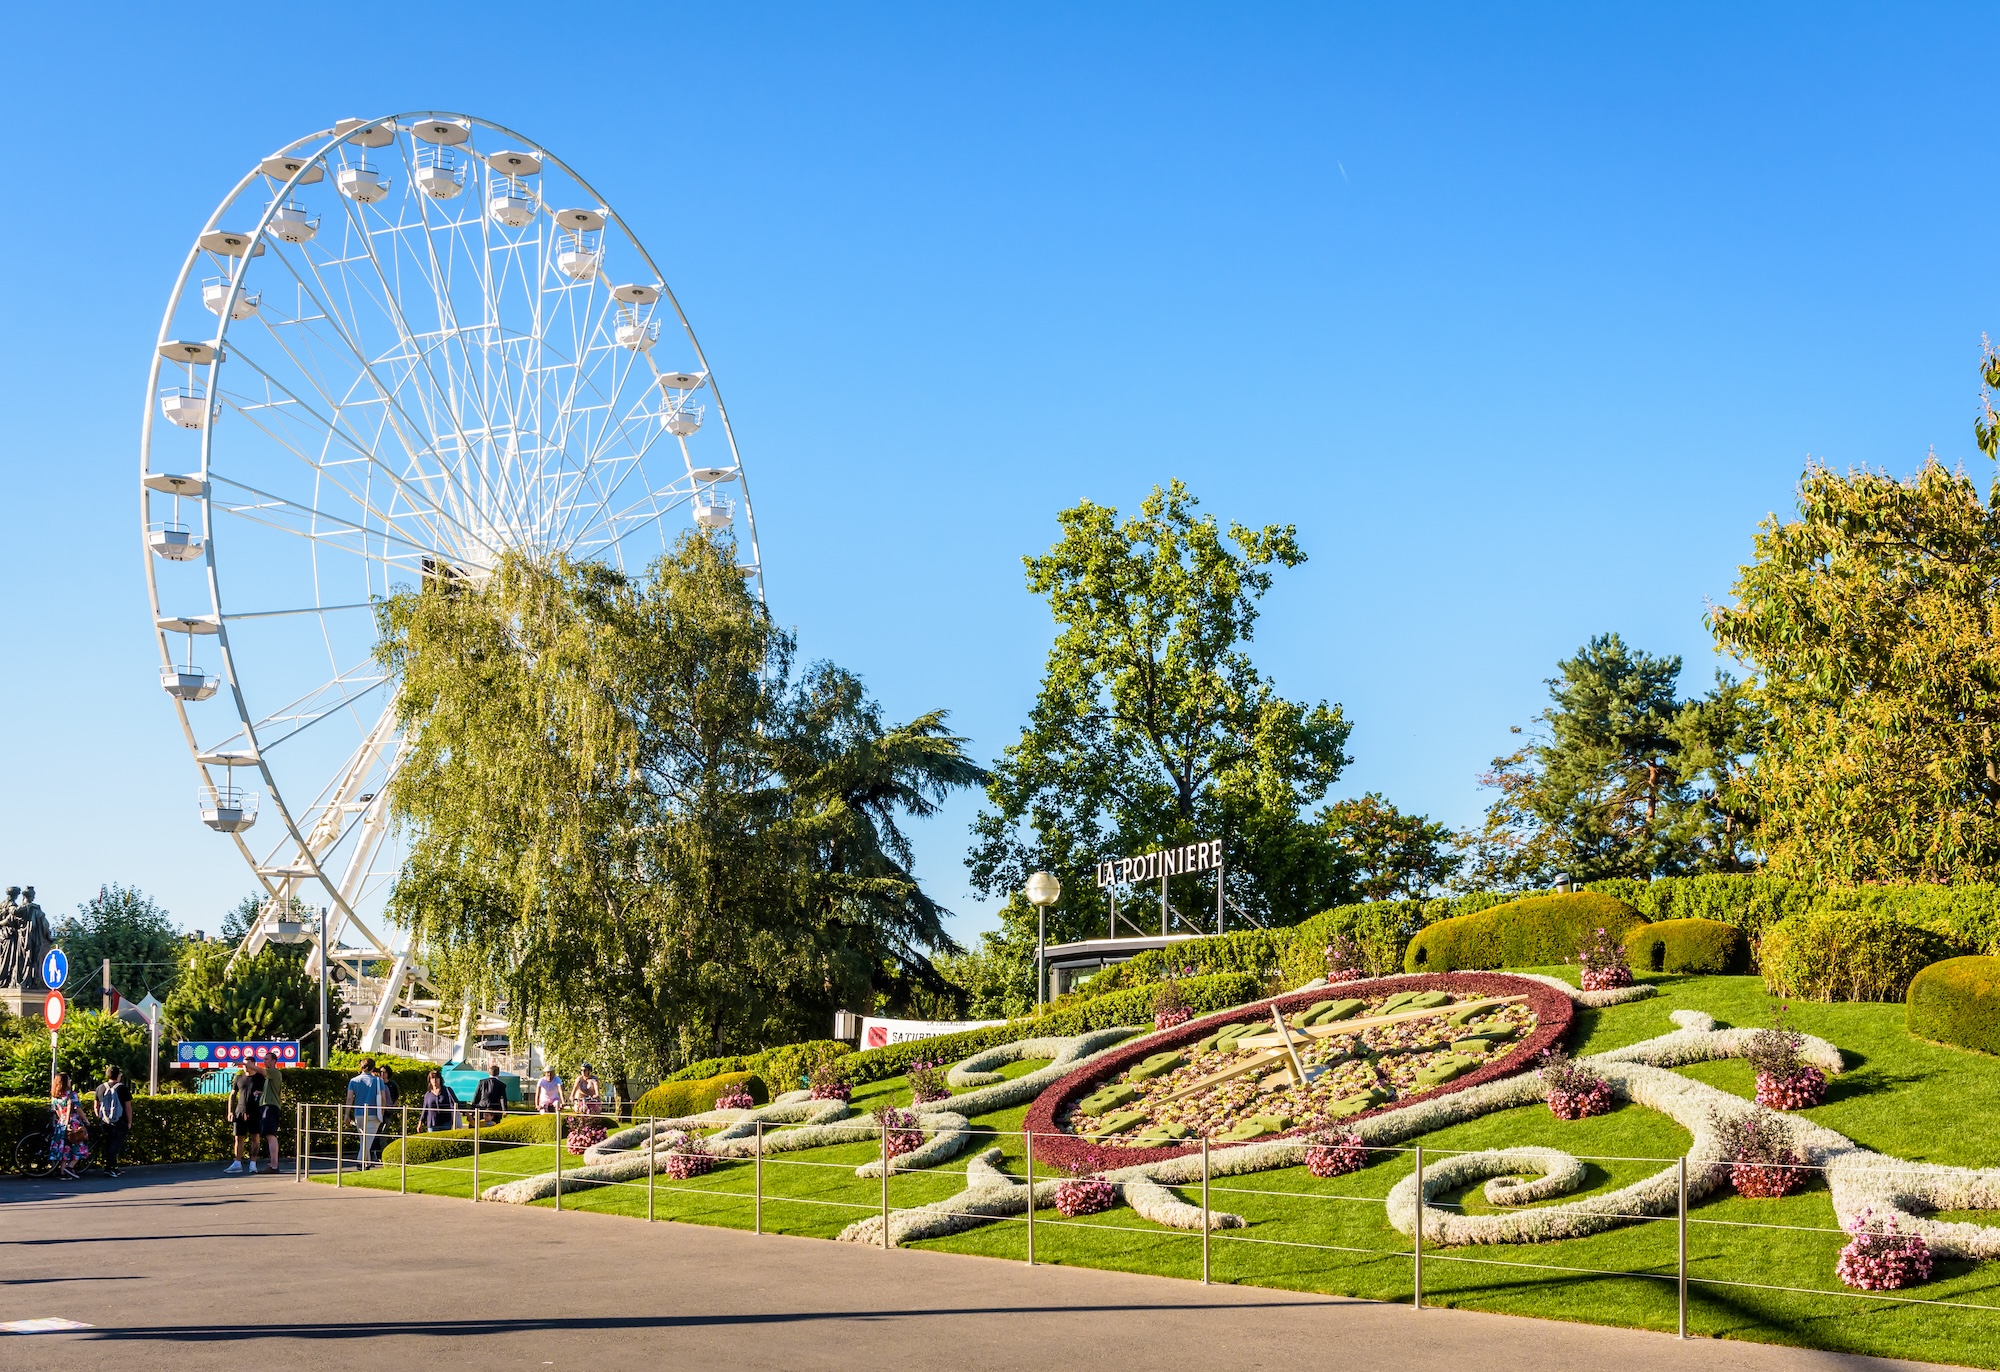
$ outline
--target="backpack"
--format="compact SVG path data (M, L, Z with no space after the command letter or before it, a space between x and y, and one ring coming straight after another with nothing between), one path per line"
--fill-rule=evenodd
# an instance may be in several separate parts
M114 1084L107 1082L99 1087L96 1094L98 1111L101 1119L108 1124L117 1124L122 1120L124 1111L121 1098Z

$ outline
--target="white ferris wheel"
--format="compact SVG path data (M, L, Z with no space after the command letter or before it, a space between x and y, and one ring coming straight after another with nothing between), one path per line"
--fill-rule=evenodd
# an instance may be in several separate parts
M497 124L464 115L424 112L340 123L290 143L252 167L207 220L173 285L153 359L141 443L141 520L162 677L200 775L199 818L234 843L267 897L244 948L253 955L298 901L327 910L330 940L394 967L387 985L374 985L364 1045L372 1050L423 970L379 911L401 860L385 807L403 747L395 717L396 683L376 661L376 604L395 588L438 576L480 576L510 549L596 560L639 572L688 526L737 534L740 569L762 598L762 564L740 456L708 363L654 259L600 195L548 150Z

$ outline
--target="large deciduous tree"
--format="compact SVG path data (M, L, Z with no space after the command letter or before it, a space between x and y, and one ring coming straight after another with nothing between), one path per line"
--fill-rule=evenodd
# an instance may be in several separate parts
M172 925L167 911L139 890L114 883L102 887L94 897L79 904L76 914L59 922L52 932L69 957L72 998L79 990L95 987L105 959L112 961L112 986L133 999L149 991L162 998L171 990L184 963L182 934Z
M1304 562L1292 526L1220 527L1212 515L1196 516L1197 500L1177 481L1152 493L1133 517L1087 500L1059 514L1063 537L1046 555L1025 558L1029 590L1047 598L1058 632L1028 724L995 769L969 861L974 887L989 895L1014 894L1038 867L1064 874L1068 886L1051 924L1051 940L1105 928L1105 898L1085 880L1099 857L1212 838L1224 844L1230 898L1262 919L1292 920L1324 907L1342 888L1342 862L1304 812L1322 798L1348 760L1343 749L1350 727L1338 705L1287 701L1246 652L1274 567ZM1034 944L1033 915L1016 896L1004 914L1004 942ZM1190 877L1174 902L1191 916L1212 920L1212 898Z
M1651 877L1743 869L1751 860L1737 787L1746 754L1754 751L1759 718L1754 697L1740 684L1719 673L1714 693L1696 702L1676 698L1681 658L1646 654L1611 633L1594 637L1549 680L1550 704L1535 720L1542 727L1534 741L1495 761L1481 783L1498 791L1481 833L1466 840L1477 856L1465 877L1469 885L1514 888L1543 884L1561 872L1578 881L1617 877Z
M1993 880L2000 877L2000 507L2000 482L1982 495L1972 478L1931 458L1908 480L1861 469L1842 475L1814 465L1800 480L1797 519L1767 518L1733 589L1735 603L1712 610L1709 621L1719 644L1755 664L1770 723L1750 780L1762 844L1773 874L1826 882ZM1978 434L1990 456L1997 442L1990 408ZM2000 359L1988 358L1986 384L2000 386Z
M938 712L888 726L853 676L825 664L793 675L793 644L746 591L726 546L690 533L641 579L595 565L509 557L482 583L442 579L393 598L384 611L383 657L402 680L399 708L410 744L392 799L413 840L391 906L424 947L428 970L464 995L499 1001L565 1056L589 1055L615 1073L669 1069L693 1057L824 1034L833 1008L944 985L928 955L954 951L940 908L915 881L900 816L930 814L950 789L984 780Z

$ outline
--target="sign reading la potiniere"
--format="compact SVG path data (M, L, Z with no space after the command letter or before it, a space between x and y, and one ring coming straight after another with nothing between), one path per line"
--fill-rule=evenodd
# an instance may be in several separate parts
M1223 852L1220 841L1209 840L1155 850L1144 854L1107 860L1096 863L1096 885L1101 888L1157 879L1163 876L1173 876L1218 870L1222 866Z

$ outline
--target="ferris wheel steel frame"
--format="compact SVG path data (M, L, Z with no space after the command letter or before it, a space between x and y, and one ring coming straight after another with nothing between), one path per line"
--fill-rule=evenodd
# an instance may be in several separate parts
M348 927L366 942L361 955L394 960L364 1035L364 1048L375 1049L401 993L424 978L418 951L373 927L357 910L390 827L389 794L407 747L396 724L396 687L383 668L372 682L352 675L373 662L342 670L326 615L370 612L379 601L373 586L378 569L385 587L392 572L415 570L423 577L475 574L492 566L464 556L468 539L494 561L510 547L550 548L546 535L569 528L584 555L605 555L623 567L630 537L655 525L664 549L667 514L691 506L701 527L712 530L732 523L736 501L717 495L716 484L739 484L748 560L738 567L764 598L763 567L747 475L719 388L685 312L648 249L592 185L546 148L503 124L455 112L420 109L368 121L347 120L295 140L257 163L220 202L183 261L161 322L149 372L140 447L140 522L148 591L163 680L175 708L184 741L200 772L204 821L226 833L264 891L261 909L238 953L254 955L307 891L323 893L329 945ZM301 298L321 313L277 320L290 327L325 321L351 354L353 384L367 383L359 398L344 401L312 381L332 417L315 416L308 398L288 393L246 343L238 369L249 368L263 382L265 401L252 405L226 388L232 326L254 343L267 335L289 355L259 295L248 296L252 265L269 253L290 272ZM321 552L343 538L355 544L370 593L365 599L284 609L231 609L217 552L218 534L227 539L232 515L307 539L312 588L322 602ZM312 218L303 238L282 239L274 225L300 233L301 187L323 183L336 193L344 236L364 245L390 324L396 352L372 354L360 336L364 322L350 292L346 317L332 298L318 299L299 269L305 265L323 288L327 281L306 250L319 234L319 217ZM506 476L520 475L523 435L518 414L509 409L504 426L495 423L491 392L474 386L490 382L497 367L502 379L520 382L522 394L565 365L572 371L568 393L547 426L564 438L552 451L542 426L526 431L538 443L529 457L542 463L512 494L503 480L499 499L520 502L541 498L531 487L546 484L553 450L557 487L586 492L583 500L543 502L528 521L484 518L496 510L487 485L491 456L499 451ZM245 661L230 626L294 615L316 616L335 674L314 690L268 710L250 699L258 664ZM376 713L342 767L310 796L286 794L270 752L323 720L344 712L358 725L366 718L356 705L377 697ZM230 476L227 460L218 466L216 433L224 419L255 429L314 468L312 505ZM431 287L441 327L426 332L413 329L401 292L376 249L376 237L410 233L420 236L432 271L421 279ZM209 604L205 616L162 603L161 562L191 561L189 525L157 518L156 501L169 497L177 517L183 500L197 501L202 576ZM631 440L633 425L658 427L675 442L684 470L665 485L654 485L646 460L661 435L655 434L630 454L587 453L571 474L568 434L595 421L620 444ZM532 332L510 336L500 306L509 283L492 279L495 226L532 232L501 245L504 250L531 247L535 275L521 283L536 307ZM584 293L589 336L578 335L575 357L544 366L543 303L555 291ZM358 520L319 509L330 451L344 464L360 462L367 480L382 477L386 494L357 499ZM481 320L470 327L458 319L454 282L445 271L474 228L484 274L480 279ZM199 464L193 474L156 467L156 430L172 412L187 417L192 407L199 422L178 421L178 427L199 429ZM553 210L543 192L547 178L526 193L522 176L501 173L496 162L525 157L534 164L531 176L554 167L580 190L590 207L580 211ZM237 771L254 769L283 828L261 857L246 836L260 808L253 799L248 822L242 821L243 795L235 783ZM696 466L688 441L702 426L701 409L687 405L690 395L705 387L727 449L728 467ZM255 412L289 405L316 422L321 461L277 437ZM244 746L234 750L203 743L204 724L190 714L225 682L238 726L221 741ZM403 156L404 187L376 226L368 223L370 207L390 193L365 156L370 149L394 147ZM664 372L652 354L664 320L655 307L664 301L699 370ZM603 533L593 550L574 529L574 515L589 504L585 478L600 479L603 467L625 466L608 491L597 485L599 508L585 519L585 533L601 518ZM586 357L595 352L591 367L607 368L612 383L600 422L589 419L597 404L571 408L586 380ZM251 228L242 234L223 228L223 219L262 180L272 193ZM196 299L217 321L212 338L185 345L174 330ZM642 272L616 288L604 267L615 229ZM195 665L194 637L214 637L220 661L220 679L212 685ZM457 167L458 188L439 195L419 183L427 160L422 145L431 147L428 167ZM170 402L162 388L162 374L177 349L185 359L189 386ZM192 297L189 285L204 261L213 261L224 273L217 304L206 303L213 281ZM348 419L347 409L380 404L381 416L372 445ZM533 208L529 220L502 219L496 196L521 192ZM607 508L636 472L644 491L626 514ZM190 676L177 674L173 634L187 633ZM562 270L577 279L552 282L551 268L565 233L576 251L563 254ZM643 370L645 399L628 399L623 415L615 412L629 385ZM526 152L475 149L473 140L486 133ZM178 527L178 551L161 552L154 530ZM484 403L478 426L468 426L466 401L474 396ZM376 189L374 196L348 193L348 174L358 165L361 190ZM242 492L248 503L217 500L218 483ZM483 505L466 483L474 475L489 498ZM469 203L448 215L442 208L462 192ZM229 569L247 583L255 580L256 566ZM523 367L509 361L525 341L530 356ZM440 384L434 366L441 356L452 384ZM440 523L458 525L459 540L440 535ZM587 261L577 257L589 241L593 216L596 236ZM440 485L457 493L442 501L431 489ZM440 229L446 233L444 265L438 262ZM474 529L450 512L468 515L484 525ZM384 378L385 363L401 369L400 378ZM411 414L410 392L428 413ZM597 372L588 373L594 394L602 390ZM346 269L356 260L343 258L325 264ZM209 817L236 814L235 827ZM311 370L293 356L292 365L312 379ZM290 171L281 179L270 172L274 163ZM385 246L393 256L403 245L392 239ZM562 213L573 217L569 228L555 222ZM624 323L629 317L636 331L629 342ZM477 344L467 338L474 330L488 336ZM348 848L344 864L333 860L343 846ZM462 149L462 159L435 150ZM449 420L449 434L437 422L440 414ZM494 192L495 178L505 181L505 190ZM629 353L619 373L619 350ZM620 322L611 343L613 313ZM446 217L432 223L433 208ZM283 399L270 400L274 385ZM358 162L347 150L361 148ZM417 134L420 125L437 137ZM573 300L562 305L577 315ZM296 263L286 251L298 248ZM533 423L544 424L538 408ZM421 456L435 464L426 471ZM372 538L380 552L368 552Z

